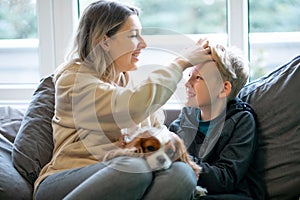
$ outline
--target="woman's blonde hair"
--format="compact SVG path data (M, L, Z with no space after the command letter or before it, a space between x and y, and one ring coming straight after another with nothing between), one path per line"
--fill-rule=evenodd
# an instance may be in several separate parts
M231 92L227 99L230 100L236 97L239 92L246 83L248 80L249 74L248 63L244 58L241 53L238 49L234 47L226 48L220 45L214 45L216 46L211 46L211 51L212 59L216 62L217 66L222 78L223 78L223 81L228 81L232 84Z
M103 42L104 36L110 37L116 34L116 33L125 22L130 15L139 15L139 9L114 1L104 0L100 0L90 4L84 11L80 19L73 46L66 58L66 64L56 72L55 79L66 69L77 63L84 67L93 68L98 74L100 79L107 82L113 82L117 76L113 64L112 60L107 51L106 51L101 47L100 43Z

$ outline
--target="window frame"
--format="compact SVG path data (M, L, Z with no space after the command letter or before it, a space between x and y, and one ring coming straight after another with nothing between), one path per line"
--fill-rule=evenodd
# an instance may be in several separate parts
M49 1L41 0L37 0L38 19L39 41L38 51L39 63L39 74L41 78L52 73L58 65L62 63L68 46L78 23L78 0L47 0ZM249 43L248 40L248 1L234 0L227 0L227 21L228 19L227 27L228 45L234 45L239 48L248 56ZM0 94L4 94L0 98L0 105L6 104L10 105L13 104L25 104L29 102L33 93L37 86L36 84L7 84L3 85L0 85ZM163 40L157 40L160 45L165 45ZM155 40L155 35L151 36L146 36L150 39Z
M78 7L77 0L51 0L47 1L43 0L37 0L37 14L39 37L37 40L39 41L38 49L39 65L39 77L41 78L54 72L55 68L64 61L65 53L73 33L78 22ZM0 98L0 105L27 104L30 100L34 91L38 85L34 84L0 84L0 94L2 94Z

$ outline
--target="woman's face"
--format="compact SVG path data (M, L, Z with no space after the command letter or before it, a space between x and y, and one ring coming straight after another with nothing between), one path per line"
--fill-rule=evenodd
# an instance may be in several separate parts
M126 21L116 34L109 38L109 52L113 60L117 73L129 71L137 69L137 64L139 55L142 49L146 48L147 45L141 35L141 29L142 27L139 19L137 15L130 15Z

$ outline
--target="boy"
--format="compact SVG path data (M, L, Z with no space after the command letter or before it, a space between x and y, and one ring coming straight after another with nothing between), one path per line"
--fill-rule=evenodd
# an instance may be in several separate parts
M236 97L241 88L244 86L248 78L248 71L246 63L242 57L231 48L225 48L221 45L211 46L211 52L212 60L196 66L191 70L186 86L187 99L187 106L182 108L181 112L178 118L170 124L169 130L178 134L184 140L189 152L192 157L202 169L198 181L197 185L207 189L208 192L206 196L197 197L200 199L231 199L263 199L262 191L258 185L256 172L251 168L251 164L256 147L256 128L255 115L253 109L246 103Z

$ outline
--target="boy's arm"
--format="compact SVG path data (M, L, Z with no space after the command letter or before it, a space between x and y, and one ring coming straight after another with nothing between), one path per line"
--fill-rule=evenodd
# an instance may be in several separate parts
M228 142L220 152L215 152L220 154L214 156L219 156L216 162L210 164L203 162L199 164L203 169L202 173L201 173L199 178L198 185L202 186L208 190L208 192L221 193L227 193L233 191L239 183L245 176L248 170L248 168L252 160L255 149L256 141L256 127L255 120L253 116L250 112L243 112L241 116L237 122L235 122L231 119L227 120L232 120L230 123L236 123L234 128L232 128L232 132L231 137Z

